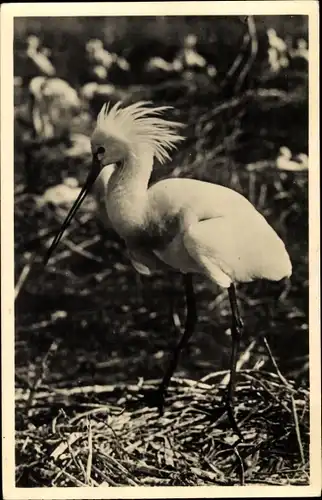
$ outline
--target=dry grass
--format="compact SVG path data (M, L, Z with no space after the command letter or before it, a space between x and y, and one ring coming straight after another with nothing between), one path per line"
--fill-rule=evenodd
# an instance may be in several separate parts
M27 391L17 391L17 411L20 415L28 410L28 422L23 430L17 430L17 483L23 485L26 476L30 486L126 486L150 485L154 486L274 484L307 484L309 476L309 455L308 390L295 388L291 383L285 388L276 374L257 370L241 370L236 397L236 414L243 431L244 441L240 442L230 427L220 405L222 388L220 382L226 373L217 372L208 377L208 383L175 378L169 390L166 409L163 416L159 417L157 410L144 404L145 394L158 386L156 381L141 381L135 385L119 384L108 386L89 386L69 388L40 387L31 404Z

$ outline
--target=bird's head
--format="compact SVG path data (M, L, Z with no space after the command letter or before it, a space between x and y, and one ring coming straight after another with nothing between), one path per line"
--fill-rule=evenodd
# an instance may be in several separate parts
M103 169L112 165L115 171L126 166L128 157L132 155L136 158L139 148L148 150L152 152L152 157L156 157L159 162L164 163L169 158L169 151L175 147L177 143L185 139L177 133L177 128L184 126L180 123L164 120L158 116L169 107L163 106L151 108L147 106L148 102L138 102L122 108L120 101L111 108L107 105L103 106L98 116L96 126L91 138L92 164L86 181L79 195L47 252L45 260L46 263L62 237L65 230Z
M96 158L100 165L101 169L109 165L118 164L124 160L127 154L128 150L127 144L116 137L107 133L103 130L99 129L96 129L93 134L91 138L91 144L92 154L93 158Z

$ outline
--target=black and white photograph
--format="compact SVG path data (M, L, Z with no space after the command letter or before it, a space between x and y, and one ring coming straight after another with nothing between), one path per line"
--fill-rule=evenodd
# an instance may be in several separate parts
M241 496L313 496L321 492L321 436L319 240L318 31L318 4L312 0L300 2L200 2L40 4L6 4L1 12L1 140L2 410L4 499L200 497Z

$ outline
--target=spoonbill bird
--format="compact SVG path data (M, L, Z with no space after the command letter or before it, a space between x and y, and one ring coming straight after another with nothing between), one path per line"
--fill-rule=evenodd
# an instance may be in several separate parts
M73 118L79 111L81 106L81 102L75 89L72 88L65 80L54 77L49 78L41 76L37 76L30 81L29 89L31 100L33 125L34 125L37 135L44 138L48 138L61 135L67 131Z
M41 48L41 44L39 38L34 35L30 35L27 39L27 45L26 54L28 58L32 60L34 64L42 74L49 76L54 76L56 72L55 68L48 58L49 53L50 51L46 48Z
M73 217L100 173L112 165L114 169L106 184L105 201L108 216L114 228L125 242L133 266L139 273L149 275L159 267L173 268L182 272L184 277L187 308L185 331L173 354L171 361L157 392L154 402L162 413L166 391L177 364L180 353L187 343L194 330L197 319L192 277L193 273L198 273L209 279L211 284L227 289L232 313L232 346L230 376L225 402L225 409L235 431L241 436L233 411L233 398L235 385L237 356L239 344L243 330L243 323L239 312L236 294L235 283L264 279L278 281L291 276L292 264L283 242L264 218L245 197L231 189L218 185L193 179L173 178L160 181L148 188L154 157L163 164L169 157L169 153L183 138L177 131L183 125L163 119L160 115L169 108L165 106L151 108L143 100L122 109L120 101L111 108L106 104L101 108L91 140L93 160L91 169L82 190L53 241L45 257L46 263Z

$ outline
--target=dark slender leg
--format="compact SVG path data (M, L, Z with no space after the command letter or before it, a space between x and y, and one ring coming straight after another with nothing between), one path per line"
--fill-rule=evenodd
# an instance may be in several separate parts
M233 401L236 382L236 369L237 359L243 328L243 323L238 308L235 286L231 284L228 290L232 314L232 348L230 368L230 378L227 391L225 404L229 419L233 429L242 440L242 435L234 416L233 407Z
M186 274L184 277L185 292L187 312L184 332L178 344L173 352L169 365L162 381L158 389L158 392L160 396L160 405L158 405L160 413L162 414L164 399L168 385L176 368L181 351L186 347L187 343L194 331L197 319L196 302L193 286L192 275Z
M179 318L178 319L176 318L175 301L175 295L173 287L171 285L167 287L168 292L169 304L168 302L169 309L169 313L168 311L169 316L169 320L172 324L174 328L174 330L176 330L180 329L181 324Z

